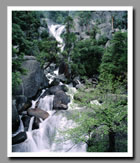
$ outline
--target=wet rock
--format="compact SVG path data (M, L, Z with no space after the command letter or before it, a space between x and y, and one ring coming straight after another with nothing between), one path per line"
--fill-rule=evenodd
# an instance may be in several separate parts
M16 132L18 130L20 123L20 121L18 113L15 102L15 100L13 100L12 103L12 133Z
M30 121L31 117L27 115L23 115L21 119L23 122L25 132L26 131L28 131Z
M73 85L73 87L77 87L75 86L77 85L81 82L79 80L81 79L79 77L75 77L72 81Z
M12 145L17 144L24 142L27 138L27 136L26 132L20 132L20 133L13 137L12 138Z
M32 106L32 103L29 99L23 106L19 111L18 109L19 114L20 114L25 111Z
M42 118L43 120L49 117L49 113L41 109L37 108L33 109L28 109L27 111L28 115L37 117L38 118Z
M67 83L67 79L64 74L59 75L57 76L61 82L66 83Z
M57 85L59 86L54 86L50 88L49 89L50 94L54 94L53 95L57 93L59 91L64 91L64 92L68 91L68 88L64 85Z
M51 72L55 70L56 68L56 64L52 63L51 63L49 67L51 71Z
M24 96L24 95L20 95L15 97L16 101L16 107L19 113L20 112L22 111L22 109L27 101L27 97Z
M66 93L62 91L59 91L55 94L53 104L53 109L56 110L64 110L68 109L68 108L67 104L70 102L70 98L67 94L66 96Z
M40 122L41 122L39 118L35 117L32 129L35 130L33 129L38 129L39 127Z
M55 79L51 82L51 86L55 86L59 85L60 81L60 79L58 78L53 78Z
M45 96L50 95L49 89L46 89L42 95L41 94L40 98L44 98Z

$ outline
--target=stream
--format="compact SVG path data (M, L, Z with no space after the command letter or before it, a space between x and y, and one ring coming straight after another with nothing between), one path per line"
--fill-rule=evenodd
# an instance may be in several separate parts
M53 110L53 105L54 95L46 95L45 97L41 98L40 99L41 95L46 91L42 89L42 92L39 98L32 102L32 107L30 108L35 108L36 103L39 99L39 103L38 107L45 111L49 112L49 117L44 120L40 119L41 123L39 125L39 129L32 130L33 123L34 121L34 117L31 117L28 130L26 133L27 133L27 139L23 142L19 144L16 144L12 146L12 151L15 152L86 152L87 146L86 144L81 142L81 143L76 144L71 140L65 140L65 135L59 133L61 132L58 131L63 131L64 129L68 129L73 127L76 125L74 121L70 119L67 118L67 115L76 109L81 109L76 106L74 107L70 107L73 102L73 96L76 91L77 91L75 87L71 84L67 85L66 85L68 89L67 95L69 95L71 99L70 103L68 105L68 110L61 110L57 111ZM61 51L63 51L64 47L63 38L62 40L61 35L65 27L64 25L60 25L60 24L56 25L52 24L48 26L51 34L62 44L58 45L61 46ZM49 83L50 85L54 78L57 78L59 69L57 67L52 74L49 73L46 75L49 79ZM20 126L16 134L24 130L23 122L22 121L20 116ZM60 85L63 84L60 81Z

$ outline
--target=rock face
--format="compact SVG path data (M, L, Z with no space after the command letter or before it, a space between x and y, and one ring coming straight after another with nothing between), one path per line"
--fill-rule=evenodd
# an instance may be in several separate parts
M67 103L68 104L70 102L70 98L67 94L66 96L66 93L61 90L57 92L56 93L54 97L53 106L54 111L55 110L64 110L68 109Z
M84 40L89 38L89 33L86 31L92 31L94 27L97 27L99 31L96 34L96 40L99 40L102 36L108 37L106 38L111 39L114 31L112 30L112 17L114 14L114 29L115 31L115 28L119 28L119 22L117 25L117 22L118 20L123 22L127 21L125 19L125 11L111 11L113 12L107 11L96 11L91 13L91 18L87 24L81 23L83 24L78 23L80 22L80 19L76 17L75 16L74 21L75 29L74 27L73 31L77 36L79 40ZM121 28L126 28L124 22Z
M45 111L41 109L37 108L34 109L29 109L27 110L28 114L28 115L37 117L38 118L42 118L44 121L44 119L48 118L49 115L50 114Z
M35 60L28 60L24 62L23 63L23 67L28 70L27 75L23 76L22 78L24 91L24 95L29 98L35 96L35 95L39 89L40 89L47 86L48 85L47 80L44 75L43 71L40 67L39 63Z
M14 91L14 95L23 95L27 97L27 98L31 98L36 95L37 91L42 88L48 86L48 81L44 74L44 73L39 64L34 58L35 57L30 56L26 56L25 59L25 60L22 65L23 68L27 70L27 74L22 76L22 82L18 89Z
M101 34L100 36L104 36L108 38L109 39L113 38L112 37L112 28L111 23L105 23L98 25L99 30L100 28ZM97 37L97 36L96 35L96 37Z
M13 137L12 138L12 142L13 146L14 144L18 144L26 140L27 139L27 135L26 132L20 132L20 133Z
M15 103L15 100L13 100L12 105L12 131L13 133L17 131L19 127L20 123L20 121L19 117Z

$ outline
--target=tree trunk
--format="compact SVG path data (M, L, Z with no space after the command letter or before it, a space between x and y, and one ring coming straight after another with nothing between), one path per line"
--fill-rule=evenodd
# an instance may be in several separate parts
M112 15L112 32L114 29L114 17Z
M115 133L111 128L109 131L109 147L108 152L115 152Z

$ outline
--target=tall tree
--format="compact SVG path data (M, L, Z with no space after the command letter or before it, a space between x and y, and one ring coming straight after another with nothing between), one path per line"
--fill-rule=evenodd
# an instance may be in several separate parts
M64 35L65 49L66 53L67 51L68 59L68 63L70 60L70 54L72 50L74 47L76 39L76 37L73 31L72 33L73 28L74 30L74 22L71 16L68 16L65 20L66 31Z
M87 144L88 146L88 151L91 152L110 152L123 151L127 151L127 98L126 96L122 96L118 94L114 95L108 94L106 92L102 92L101 93L100 88L93 91L87 92L84 89L79 91L75 96L75 102L82 108L84 105L84 109L75 111L75 116L74 114L73 119L76 123L76 125L69 129L64 130L63 135L65 132L65 139L68 140L72 140L76 143L83 142ZM117 148L120 144L117 143L118 136L120 140L122 138L125 143L122 148ZM97 103L99 102L91 103L90 100L94 102L95 98L102 102L102 104Z
M113 37L110 47L108 48L107 49L104 55L103 54L102 62L100 66L100 81L104 82L103 83L103 85L108 83L112 84L112 90L112 91L116 91L113 88L114 87L115 89L115 82L120 81L122 88L124 88L126 92L127 86L127 35L126 31L125 33L120 32L116 32Z
M24 74L26 71L21 67L23 60L24 55L32 55L32 51L34 44L33 45L34 40L37 40L39 36L38 33L38 28L40 25L40 21L38 16L36 12L32 11L13 11L12 14L12 87L13 89L17 87L20 83L21 80L20 79L21 74Z

